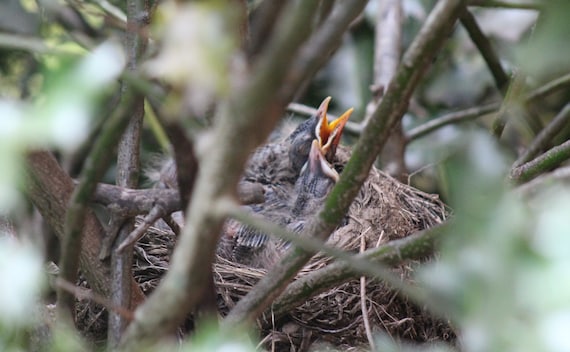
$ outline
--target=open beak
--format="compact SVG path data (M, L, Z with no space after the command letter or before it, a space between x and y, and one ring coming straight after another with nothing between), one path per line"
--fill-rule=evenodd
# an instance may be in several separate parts
M318 141L321 146L324 155L328 161L332 162L342 135L342 132L348 120L354 109L350 108L334 121L329 122L326 114L326 110L319 120L315 131ZM328 108L328 100L327 102L327 110ZM330 99L330 97L324 100ZM322 106L326 102L323 102Z
M335 183L339 180L339 175L338 173L325 158L324 154L317 139L314 139L312 143L308 161L309 172L313 175L317 175L322 174L332 179Z

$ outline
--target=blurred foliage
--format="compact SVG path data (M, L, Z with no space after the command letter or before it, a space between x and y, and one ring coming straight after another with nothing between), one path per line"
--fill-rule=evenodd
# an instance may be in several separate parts
M505 182L514 154L521 148L520 137L507 134L500 148L488 135L489 119L483 119L468 126L448 126L408 146L406 159L411 172L420 170L430 178L422 188L439 191L454 210L454 217L439 261L425 268L419 276L421 284L430 289L433 311L451 320L460 336L460 348L466 351L570 351L567 329L570 324L570 246L569 195L567 186L555 185L533 199L524 198L508 187ZM58 151L64 160L82 145L90 145L89 136L97 122L96 116L110 106L117 79L125 65L125 58L115 39L101 44L98 36L114 38L117 28L109 26L101 6L105 1L84 1L86 22L95 28L98 34L84 39L57 19L60 2L5 0L0 3L0 31L21 35L26 39L39 39L47 46L41 51L7 48L0 49L0 165L0 209L12 210L20 199L16 187L22 187L21 167L23 154L30 148L48 148ZM236 19L232 7L222 8L222 2L167 3L161 9L153 28L157 53L144 67L152 75L173 88L172 110L176 112L181 101L202 107L230 93L229 66L233 64L238 43L235 33L224 35ZM520 71L525 84L533 88L570 70L569 22L570 0L547 1L535 27L536 11L478 9L473 11L480 25L497 51L507 72ZM404 128L416 126L450 111L501 99L485 63L464 30L458 25L417 91L404 121ZM315 107L326 95L334 96L331 112L337 113L349 106L357 107L356 115L362 117L370 97L374 48L375 1L371 1L366 13L344 39L342 46L300 98L307 104ZM21 351L38 322L34 314L43 286L41 255L26 246L3 240L0 244L0 351ZM223 334L211 326L177 349L211 351L252 351L255 347L245 333ZM404 0L403 43L404 49L415 36L435 0ZM49 351L74 351L83 349L85 344L69 331L55 329ZM534 109L541 122L548 122L560 106L569 102L568 91L562 91ZM166 149L165 137L147 132L159 129L150 123L143 141L144 152ZM400 346L380 335L376 343L380 350L417 350L416 346ZM108 3L117 17L124 16L125 1L113 0ZM430 345L427 350L445 350ZM203 109L192 113L206 114Z
M22 346L27 345L26 329L36 323L35 308L38 297L44 285L42 274L42 257L33 246L18 243L9 237L8 233L0 232L0 351L22 351Z
M570 55L570 46L567 45L570 32L570 24L567 19L567 15L570 11L570 2L563 0L552 0L545 3L545 6L532 37L517 53L517 61L521 68L528 74L534 76L541 81L546 77L551 78L555 76L570 71L570 61L567 59Z
M508 166L502 152L487 135L475 134L444 163L451 189L451 205L455 211L447 242L442 249L440 261L425 268L420 276L425 285L433 290L435 310L449 318L461 333L461 348L466 351L566 351L569 347L566 328L570 318L570 288L563 279L570 268L570 245L567 234L570 229L570 221L565 214L570 210L569 191L554 185L549 191L530 202L503 186Z
M17 200L18 195L15 191L14 184L19 184L22 159L25 151L31 148L55 148L61 152L71 152L85 141L96 106L102 95L123 69L125 61L122 49L115 43L107 42L79 61L73 59L59 69L51 70L40 93L35 97L34 102L18 101L11 99L0 99L0 162L4 167L5 172L0 173L0 192L3 202L2 207L8 207Z

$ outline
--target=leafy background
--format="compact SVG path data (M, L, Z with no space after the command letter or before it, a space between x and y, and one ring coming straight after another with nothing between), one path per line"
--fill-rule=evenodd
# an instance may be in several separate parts
M567 328L570 324L570 242L569 197L567 184L568 124L563 122L530 159L512 165L560 115L568 115L570 58L568 14L570 3L563 0L546 2L514 1L473 1L469 8L497 56L509 82L499 87L480 51L459 21L416 89L401 123L405 134L448 113L499 103L493 113L482 113L410 140L405 145L405 171L394 176L423 190L439 194L455 213L443 232L439 260L418 272L418 288L427 292L426 306L451 320L459 333L461 350L569 351ZM19 351L34 347L29 333L37 328L39 311L53 300L45 265L58 251L27 196L26 154L33 150L50 149L73 178L86 168L83 161L101 132L101 126L119 105L117 82L130 59L122 45L128 3L121 1L57 1L7 0L0 4L0 137L0 207L2 211L0 257L0 350ZM144 76L171 87L163 102L169 118L179 119L190 135L201 136L211 123L210 104L232 95L237 78L229 72L241 63L232 61L240 39L228 34L234 8L220 0L183 6L170 2L162 3L150 26L151 39L161 40L161 47L152 42L140 56ZM333 95L332 113L337 115L348 107L355 107L352 123L363 121L372 95L378 0L371 2L342 38L342 44L324 67L298 93L294 100L310 107L317 106L324 96ZM216 350L253 350L255 346L243 333L229 335L212 327L201 330L183 349ZM411 44L437 1L403 0L401 30L403 51ZM140 147L143 166L157 152L170 152L164 132L148 102ZM89 342L78 337L71 329L56 325L51 342L39 350L66 351L89 349ZM447 346L416 346L396 343L386 336L375 336L377 350L451 349ZM559 78L559 88L529 102L528 94ZM115 182L116 164L105 169L104 182ZM514 172L538 156L530 175ZM307 117L290 111L284 115L284 123ZM353 144L359 135L347 132L345 144ZM503 133L497 133L496 124L501 120L507 121ZM540 159L553 146L560 146L556 154ZM394 156L376 162L382 168ZM253 10L263 1L246 4Z

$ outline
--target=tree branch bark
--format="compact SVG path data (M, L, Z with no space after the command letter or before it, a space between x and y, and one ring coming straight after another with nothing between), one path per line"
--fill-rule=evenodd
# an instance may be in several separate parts
M140 94L130 93L135 89L125 82L122 82L122 94L133 94L132 110L127 127L118 144L116 184L122 187L137 188L140 174L140 149L143 117L145 113L144 108L144 97ZM133 254L132 246L119 251L112 249L110 253L111 279L112 290L110 300L114 306L128 309L132 307L129 281L132 280ZM139 58L146 45L146 39L141 35L144 25L139 17L143 8L140 0L127 0L127 22L124 45L127 53L128 63L127 69L132 72L136 71L139 65ZM124 330L129 322L124 316L114 311L110 311L108 317L107 344L111 349L117 346ZM117 235L108 232L107 236L112 236L111 248L117 248L129 235L135 229L135 218L123 218L124 223L119 227Z
M528 162L511 170L510 177L511 181L517 184L520 184L528 181L535 177L541 173L551 170L570 158L570 141L566 141L560 145L552 148L543 154Z
M492 46L489 40L482 31L472 13L465 7L460 17L460 21L468 33L472 41L476 46L484 59L495 81L495 83L500 92L503 94L509 82L509 77L505 72L500 62L500 60Z
M44 151L34 151L28 153L26 157L26 189L27 195L46 221L61 240L64 236L64 220L67 207L74 189L74 185L72 180L59 165L51 153ZM80 267L91 288L103 296L108 297L111 290L109 277L110 273L108 265L98 259L104 230L97 219L91 211L87 209L83 229L82 244L78 252ZM130 283L131 287L132 302L137 305L144 301L144 295L135 281L131 279Z
M129 120L130 113L133 109L133 96L128 94L123 97L121 105L106 122L100 135L86 160L79 184L73 191L65 218L65 235L62 240L62 255L60 263L60 274L62 279L69 282L77 282L77 270L83 235L83 230L89 202L98 182L102 177L112 159L112 153L109 153L116 145ZM64 290L58 289L58 302L57 311L60 318L67 319L74 316L75 299L70 293Z
M362 273L347 262L338 261L323 268L310 273L292 282L283 293L271 306L271 314L274 314L276 319L286 314L296 307L309 299L331 288L358 277ZM363 252L354 257L376 263L380 263L387 266L395 266L407 260L417 260L432 254L438 244L446 234L446 226L442 225L413 234L405 238L392 241L380 247Z

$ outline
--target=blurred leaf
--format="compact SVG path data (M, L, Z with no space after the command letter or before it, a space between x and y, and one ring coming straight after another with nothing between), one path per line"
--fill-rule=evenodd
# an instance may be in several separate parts
M252 342L244 326L237 326L233 331L220 331L214 322L210 324L206 323L196 332L194 337L183 346L182 351L225 352L252 352L256 351L255 345Z
M182 90L185 99L191 107L201 113L205 112L213 100L217 97L224 96L229 93L230 86L229 77L230 66L238 61L232 63L233 55L237 47L238 40L236 31L238 11L231 6L222 6L217 2L204 2L180 3L171 1L161 4L158 11L156 24L154 28L155 34L162 39L162 49L157 57L147 62L145 69L151 76L163 79L177 88Z
M569 347L566 330L555 325L570 321L570 286L565 279L570 269L570 219L567 215L570 210L570 193L558 189L533 202L532 208L506 189L504 178L507 165L500 151L489 137L474 136L469 139L459 153L450 159L446 166L450 182L451 205L456 211L448 238L442 250L441 260L425 269L420 276L425 284L433 290L440 311L449 316L456 324L465 351L567 351Z
M486 35L509 42L519 42L523 37L531 28L534 24L538 16L538 13L534 11L513 9L481 9L475 13L477 20L481 28Z
M17 329L31 324L34 320L33 313L41 290L44 284L44 279L42 273L42 255L36 251L33 247L24 245L7 239L0 233L0 331L4 332L9 331L17 331Z
M66 151L75 148L86 139L91 116L104 89L118 77L125 64L125 59L121 47L111 42L106 42L80 61L53 74L54 80L44 88L44 93L33 104L4 100L0 100L0 159L5 170L0 175L0 206L8 207L16 201L18 195L14 190L19 178L20 157L26 149L53 147Z
M39 18L36 14L30 13L23 8L20 0L4 0L0 2L0 31L2 31L26 35L36 35L39 29Z
M570 70L570 63L568 59L570 56L570 47L568 43L570 36L570 23L567 16L570 12L570 1L564 0L552 0L544 3L544 9L540 17L533 36L528 43L519 50L517 55L519 64L528 74L539 76L550 76Z

